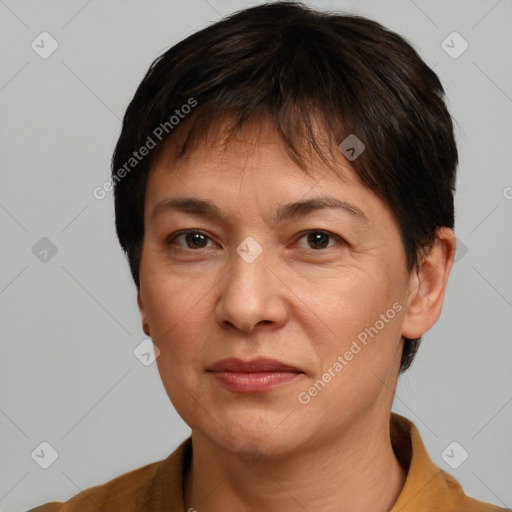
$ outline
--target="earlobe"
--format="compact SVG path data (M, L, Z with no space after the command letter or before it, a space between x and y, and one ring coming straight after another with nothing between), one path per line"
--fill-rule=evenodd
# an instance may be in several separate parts
M139 290L137 294L137 302L140 314L141 314L142 326L143 331L149 338L150 336L150 331L148 322L146 316L140 290Z
M419 265L410 275L408 304L402 328L402 336L411 339L419 338L432 327L440 316L448 279L454 261L456 244L455 235L452 229L445 227L437 229L436 239L429 253L425 255Z

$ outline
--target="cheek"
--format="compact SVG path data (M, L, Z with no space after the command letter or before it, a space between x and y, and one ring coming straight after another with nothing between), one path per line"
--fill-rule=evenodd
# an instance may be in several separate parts
M350 340L365 328L373 324L379 319L379 315L386 312L398 298L398 294L387 278L377 280L369 273L353 270L353 271L340 273L341 277L332 276L332 278L325 276L320 279L311 279L306 282L297 280L293 287L296 295L304 305L302 309L318 319L315 323L322 322L331 336L343 344L349 339Z
M315 311L322 322L324 335L320 335L318 330L311 329L312 322L304 321L305 328L318 358L317 370L302 391L312 393L311 403L316 411L323 411L327 407L332 410L337 410L341 419L347 410L355 413L368 410L383 392L385 396L392 387L389 371L397 366L397 350L400 345L400 327L404 309L397 292L389 281L383 279L377 286L375 281L364 276L342 282L332 282L331 292L327 294L325 289L309 303L310 309ZM333 425L337 425L338 419L331 419Z
M326 399L335 389L349 401L361 396L360 392L365 389L371 397L381 385L374 375L385 375L390 367L394 366L400 340L401 320L405 308L402 304L403 298L399 292L399 275L390 279L386 273L371 273L355 271L339 279L317 280L314 294L309 292L306 300L305 289L302 294L305 305L300 306L303 313L302 324L318 358L317 377L329 370L336 375ZM343 368L339 373L333 366L336 362L340 363L339 358L341 355ZM378 275L384 276L377 280Z
M146 300L147 314L153 341L160 351L159 356L156 361L161 380L169 398L180 415L192 427L196 425L195 407L191 407L191 395L197 400L200 400L202 391L200 376L202 375L204 362L201 358L210 341L208 337L213 331L211 324L211 307L208 303L209 297L199 290L187 292L190 284L181 283L174 279L159 279L150 286L146 280Z
M206 342L204 335L211 331L211 324L212 312L211 297L208 291L211 287L204 279L197 282L189 278L183 279L161 273L160 275L146 275L144 280L141 279L141 291L145 312L149 325L152 339L160 350L163 357L158 359L175 368L185 363L190 365L192 360L200 353L201 344Z

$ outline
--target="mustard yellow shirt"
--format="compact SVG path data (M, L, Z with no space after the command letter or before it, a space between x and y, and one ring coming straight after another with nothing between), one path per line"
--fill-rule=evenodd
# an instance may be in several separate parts
M83 491L64 503L51 502L33 509L27 512L185 512L183 497L183 480L191 459L191 438L189 437L170 455L164 460L158 461L121 475L104 484L92 487ZM405 484L391 512L496 512L508 510L467 497L456 479L435 465L429 457L416 427L411 421L395 413L391 413L390 428L392 445L398 460L407 473Z

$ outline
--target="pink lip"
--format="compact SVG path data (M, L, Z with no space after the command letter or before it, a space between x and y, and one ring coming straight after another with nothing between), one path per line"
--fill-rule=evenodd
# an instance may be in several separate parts
M212 373L222 387L232 391L250 393L267 391L296 379L302 372L297 368L275 360L264 358L259 358L246 362L236 358L231 358L218 361L209 367L208 371Z

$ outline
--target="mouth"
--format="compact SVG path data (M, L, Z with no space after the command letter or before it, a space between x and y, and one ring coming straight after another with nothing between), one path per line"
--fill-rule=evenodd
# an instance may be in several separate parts
M230 358L221 360L208 367L207 372L209 372L223 388L234 392L251 393L259 393L272 390L277 387L280 387L295 380L304 374L300 369L273 359L261 358L245 361L234 358Z

